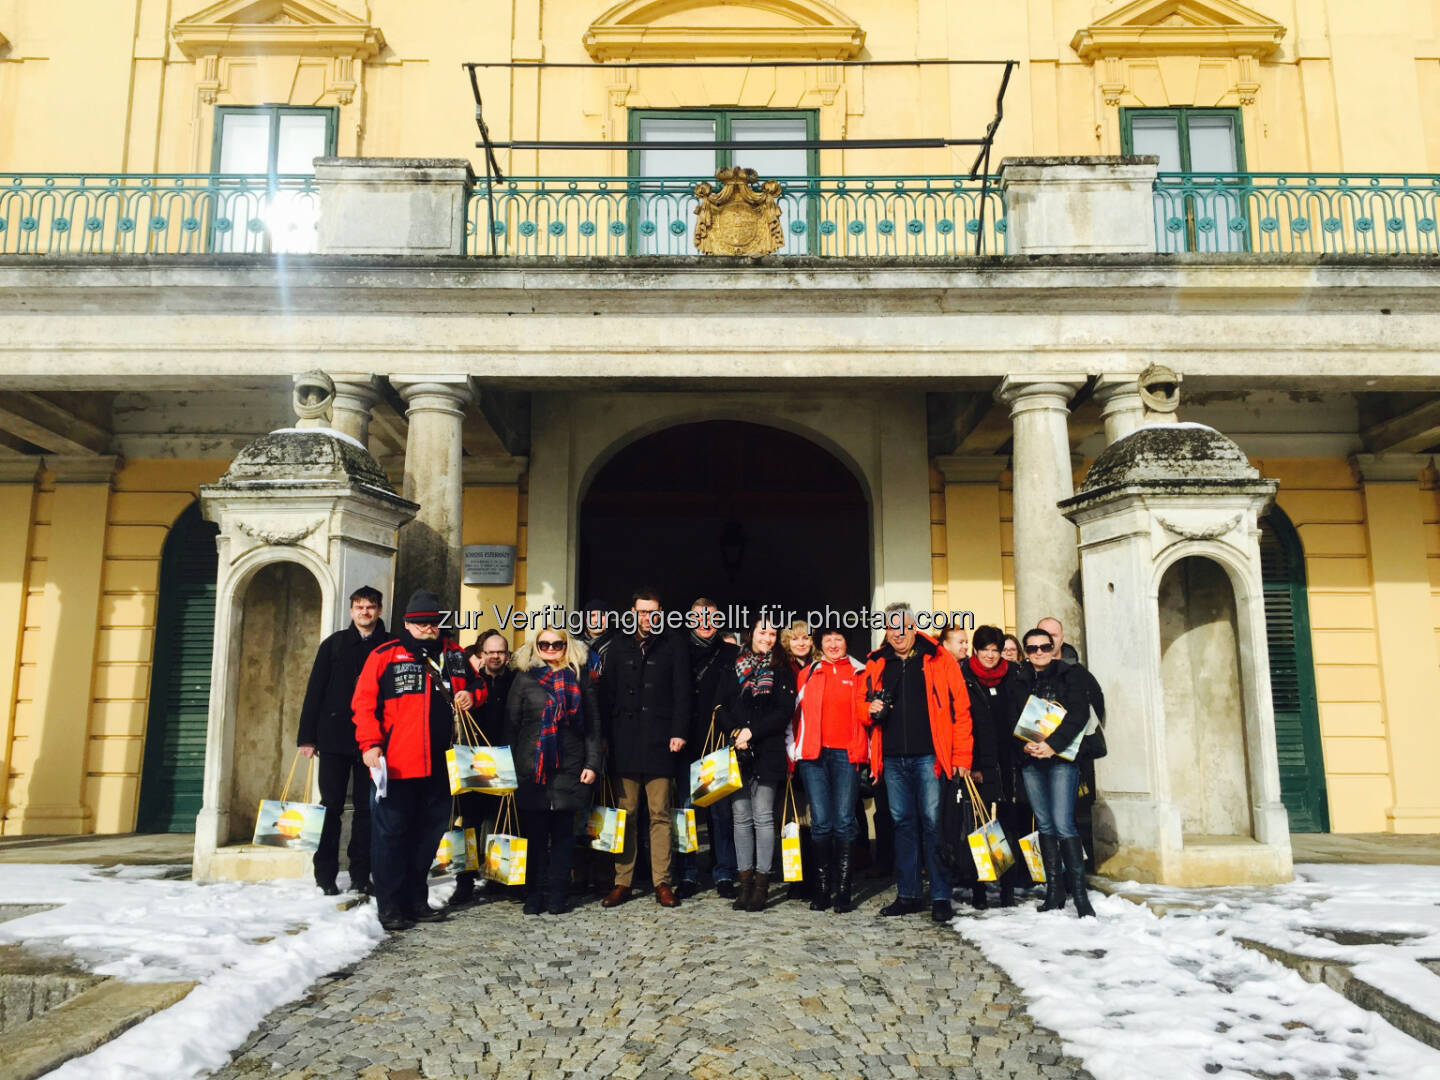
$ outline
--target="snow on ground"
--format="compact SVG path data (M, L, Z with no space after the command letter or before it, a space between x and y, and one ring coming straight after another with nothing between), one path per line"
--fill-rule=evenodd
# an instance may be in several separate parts
M1301 866L1295 883L1270 889L1184 890L1130 884L1123 889L1176 905L1165 918L1123 899L1092 895L1099 918L1080 921L1070 911L1041 914L1032 908L994 911L958 919L953 926L1007 972L1028 995L1035 1020L1056 1030L1099 1080L1280 1077L1364 1080L1440 1080L1440 1053L1414 1040L1325 987L1304 982L1299 975L1239 944L1235 937L1252 937L1283 946L1318 941L1330 952L1311 954L1366 961L1356 971L1366 976L1365 964L1410 972L1405 999L1428 1014L1440 1013L1440 981L1414 959L1440 956L1440 867ZM1304 934L1304 927L1418 934L1402 946L1370 945L1348 948Z
M181 1002L149 1018L100 1049L49 1074L55 1080L123 1080L150 1077L180 1080L221 1067L268 1011L302 996L317 978L363 958L383 937L372 903L343 912L309 882L195 884L188 880L166 880L164 867L135 867L112 871L83 866L9 864L0 875L0 904L60 904L56 909L0 924L0 944L23 941L30 949L68 954L96 973L137 981L193 980L200 984Z

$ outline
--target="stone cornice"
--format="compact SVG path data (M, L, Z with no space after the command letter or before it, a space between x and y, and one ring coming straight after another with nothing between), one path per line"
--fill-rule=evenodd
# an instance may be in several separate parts
M367 58L377 55L385 42L380 29L323 0L224 0L173 24L170 34L183 54L190 58L240 54L316 55Z
M55 483L100 484L110 484L120 459L113 455L88 455L44 455L45 471L50 474Z
M1418 483L1419 477L1432 466L1434 456L1422 454L1354 454L1349 461L1363 483L1385 482L1390 483Z
M1265 58L1277 51L1286 32L1286 27L1232 0L1141 0L1137 0L1076 31L1070 46L1084 60L1092 62L1100 58L1161 55L1192 56L1220 55Z
M40 455L18 455L14 456L0 457L0 483L33 485L40 470L41 460Z
M934 458L933 462L942 475L946 484L994 484L1009 466L1009 457L1004 455L942 455Z

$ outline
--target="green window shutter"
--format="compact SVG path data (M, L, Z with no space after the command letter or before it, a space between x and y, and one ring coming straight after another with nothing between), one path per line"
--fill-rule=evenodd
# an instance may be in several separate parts
M141 832L192 832L202 799L214 626L217 567L216 526L202 518L197 502L184 512L173 527L163 549L144 757L136 829Z
M1303 556L1297 532L1278 507L1262 519L1260 548L1272 697L1282 799L1288 813L1292 832L1326 832L1329 828L1327 799L1314 677Z

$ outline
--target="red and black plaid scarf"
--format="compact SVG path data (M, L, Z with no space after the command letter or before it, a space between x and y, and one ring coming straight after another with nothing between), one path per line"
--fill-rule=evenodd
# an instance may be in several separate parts
M546 692L547 698L542 713L541 727L536 746L535 783L542 785L547 784L560 764L560 746L559 731L561 726L576 727L584 734L584 720L578 678L573 669L568 666L552 668L547 667L532 669L537 680Z

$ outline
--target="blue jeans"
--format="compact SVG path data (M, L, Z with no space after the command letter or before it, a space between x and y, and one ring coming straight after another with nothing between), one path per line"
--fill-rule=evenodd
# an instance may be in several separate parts
M746 785L725 800L731 803L733 818L733 828L738 870L753 870L762 874L769 874L772 870L777 836L774 811L777 798L778 782L761 782L753 777Z
M1079 768L1076 764L1055 758L1049 765L1026 765L1021 771L1026 794L1039 832L1066 839L1079 837L1075 821L1075 810L1078 790Z
M737 876L737 859L731 798L724 798L708 806L710 839L713 859L713 878L716 884L735 881Z
M850 762L847 750L836 748L822 748L817 759L799 761L797 765L810 805L812 840L817 843L833 837L845 845L852 843L857 835L855 810L858 788L857 766Z
M425 913L428 909L428 873L440 840L450 821L451 798L447 779L441 774L423 778L389 779L386 798L379 799L371 786L371 863L372 885L378 909L383 914Z
M930 879L931 902L950 901L952 885L938 852L938 820L941 782L935 772L936 759L933 754L901 756L886 759L883 766L895 836L895 859L898 894L901 899L920 900L922 895L917 830L924 847L924 856Z

